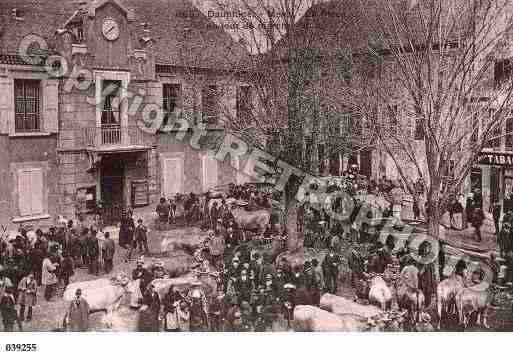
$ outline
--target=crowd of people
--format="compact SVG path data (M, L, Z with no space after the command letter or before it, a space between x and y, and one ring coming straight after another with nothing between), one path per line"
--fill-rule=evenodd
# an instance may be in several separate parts
M371 236L369 228L365 227L354 236L351 231L344 232L344 226L330 223L324 211L316 209L305 201L300 212L300 227L305 229L305 247L312 247L316 240L311 240L310 235L321 237L322 246L319 257L307 260L300 265L292 265L285 256L276 261L270 253L255 251L248 244L252 236L238 226L227 204L227 198L241 199L255 208L270 208L270 201L279 198L276 194L260 192L253 187L242 188L232 187L226 196L204 213L207 220L208 236L194 256L199 272L209 272L216 277L217 291L206 296L200 285L184 293L171 287L164 298L160 298L151 283L157 277L153 271L144 269L144 263L139 262L132 279L140 279L144 318L151 318L149 326L147 320L143 320L141 330L158 331L161 327L166 330L199 331L205 330L222 331L266 331L291 329L292 313L296 305L318 305L323 293L338 293L341 267L345 260L341 251L341 242L354 240L358 243L373 244L370 269L364 268L364 261L360 257L361 267L354 260L350 265L357 277L358 270L382 273L392 264L393 237L382 247L376 234ZM390 191L397 187L390 181L383 180L378 183L365 183L354 176L348 177L346 182L338 184L332 182L330 190L347 190L357 202L356 196L368 190ZM168 223L170 216L168 200L162 199L156 210L160 223ZM221 250L211 244L221 243Z
M58 226L52 226L46 233L40 229L32 230L22 227L16 232L10 233L0 240L0 310L5 330L10 331L16 323L21 330L23 321L31 321L33 317L33 309L37 302L37 294L40 287L44 290L43 297L46 301L50 301L63 292L78 268L86 268L91 275L99 275L103 272L110 273L113 268L113 261L116 245L108 232L99 233L96 226L86 227L77 225L72 221L61 220Z
M282 241L285 248L286 234L284 227L274 226L280 220L274 217L264 233L252 233L240 227L233 213L229 198L245 204L246 210L273 209L282 199L282 193L253 185L237 186L232 184L223 195L214 193L178 195L170 199L162 198L156 208L156 229L163 230L183 219L184 225L199 224L206 234L201 246L194 254L193 270L215 282L212 293L205 293L205 284L199 281L186 291L171 287L164 297L160 295L152 283L154 279L167 277L164 265L159 262L148 268L142 259L138 259L131 280L139 280L140 297L130 303L140 310L139 331L205 331L270 331L291 329L292 314L295 306L300 304L317 305L323 293L338 293L341 265L346 263L351 273L350 283L361 298L368 295L368 273L382 274L396 267L400 270L407 265L419 265L412 257L408 241L398 252L395 237L389 236L383 245L379 239L378 227L366 223L354 227L355 213L369 198L376 203L386 203L381 215L400 218L405 192L400 183L382 178L376 181L365 180L350 170L342 180L329 182L328 192L343 191L348 194L354 212L344 221L334 221L323 208L319 208L311 202L307 191L298 213L298 231L304 234L304 247L311 248L320 255L295 266L283 255L276 261L276 254L251 245L256 238L263 238L262 243ZM66 288L78 268L85 268L91 276L113 272L116 246L109 233L102 228L101 220L97 218L90 227L64 220L47 231L20 228L16 235L0 242L0 308L5 330L13 330L16 323L21 330L23 321L32 319L39 288L44 287L44 299L49 301ZM131 208L122 212L119 229L119 246L127 251L120 257L126 262L149 252L148 229L142 218L135 221ZM437 254L440 272L436 273L433 263L419 266L419 288L425 293L427 306L433 301L437 281L443 278L445 255L442 244ZM509 275L513 282L513 215L510 210L503 218L498 237L501 254L508 261ZM461 210L477 232L482 222L482 200L479 193L472 193ZM77 289L77 297L70 307L82 321L77 330L87 330L88 325L83 323L87 302ZM419 256L434 255L427 243L419 248ZM347 242L354 248L347 257L341 249ZM344 203L335 201L332 210L343 210ZM421 181L414 184L420 194L424 189ZM420 218L419 208L413 208L416 219ZM459 208L453 208L449 214L459 213ZM500 265L492 266L499 275ZM496 207L490 209L495 219Z

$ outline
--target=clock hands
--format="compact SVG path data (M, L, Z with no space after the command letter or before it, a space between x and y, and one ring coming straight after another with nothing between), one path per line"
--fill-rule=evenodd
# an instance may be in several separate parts
M110 29L105 32L105 34L109 34L111 31L115 29L115 26L112 26Z

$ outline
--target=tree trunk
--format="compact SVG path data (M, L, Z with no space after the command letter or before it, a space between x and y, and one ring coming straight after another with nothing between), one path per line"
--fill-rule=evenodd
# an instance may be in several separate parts
M427 201L429 210L427 212L427 234L431 236L433 239L431 242L432 251L434 251L436 255L434 262L435 270L435 277L437 281L440 281L439 259L438 256L440 247L440 232L441 212L440 206L439 199L437 194L432 194L432 191L430 191Z
M301 235L298 231L298 202L294 199L288 201L286 205L285 212L286 210L285 216L287 236L287 250L295 250L303 246L303 241Z
M429 213L428 219L427 222L427 233L432 236L436 238L438 238L439 234L440 221L439 217Z
M300 178L298 178L294 175L292 175L284 188L285 210L285 225L287 236L287 250L295 250L303 246L303 236L298 230L298 208L299 204L296 198L297 193L300 183Z

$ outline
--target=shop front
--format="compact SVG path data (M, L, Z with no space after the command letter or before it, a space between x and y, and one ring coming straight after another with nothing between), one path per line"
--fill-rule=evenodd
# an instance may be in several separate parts
M513 152L484 150L480 154L478 158L479 167L474 168L471 172L470 177L470 184L472 192L479 188L483 194L484 210L487 211L494 202L499 201L503 213L509 210L513 210Z

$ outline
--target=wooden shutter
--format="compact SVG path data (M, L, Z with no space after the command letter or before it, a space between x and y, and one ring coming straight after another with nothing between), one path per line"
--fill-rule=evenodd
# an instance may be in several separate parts
M168 197L177 193L183 193L183 160L180 158L167 158L163 160L163 185L162 194L167 197Z
M32 215L42 214L44 209L44 204L43 181L43 173L41 169L36 169L31 171L31 190L32 194L31 198L32 210Z
M43 119L42 128L47 132L54 133L58 132L58 79L48 79L44 81L43 88Z
M12 78L4 77L0 77L0 134L14 134L14 82Z
M203 181L203 191L207 191L217 186L217 179L218 175L217 170L217 160L212 156L207 154L202 157Z
M32 214L31 186L31 171L20 171L18 174L18 199L19 206L20 216L28 216Z
M42 169L26 169L18 171L18 193L20 216L26 216L43 214L44 210L44 198L43 177L43 173Z

